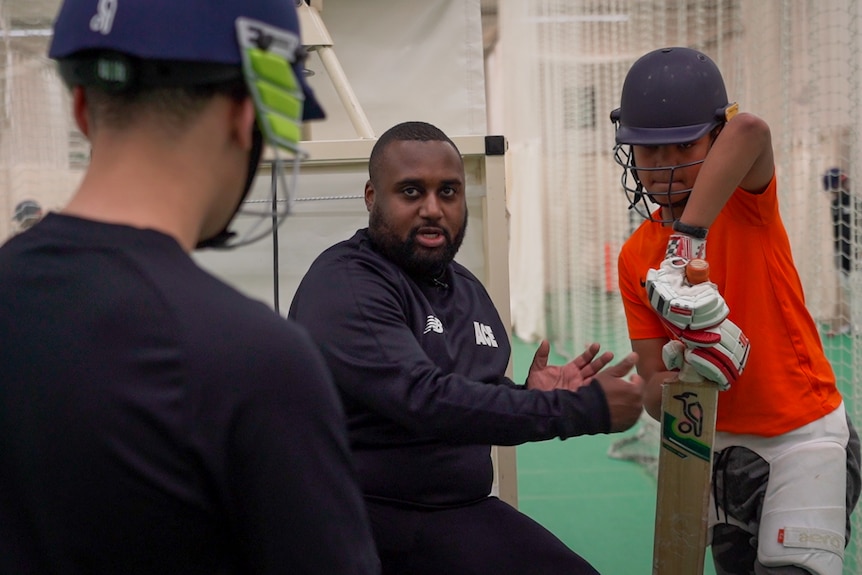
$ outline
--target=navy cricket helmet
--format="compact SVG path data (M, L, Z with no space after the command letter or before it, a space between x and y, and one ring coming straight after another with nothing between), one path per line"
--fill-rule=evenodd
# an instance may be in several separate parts
M295 0L222 0L215 2L200 0L64 0L55 22L49 56L58 61L60 73L68 85L101 85L106 88L122 89L128 85L155 87L172 87L202 85L242 78L242 53L237 39L236 22L241 17L260 22L300 39L300 32ZM302 118L308 120L324 118L324 113L303 76L304 51L298 40L298 50L291 62L295 76L304 95ZM113 53L117 60L111 61L98 57Z
M710 133L733 117L738 109L737 104L728 101L725 85L718 67L708 56L694 49L683 47L669 47L652 51L639 58L629 70L623 84L620 107L611 112L610 117L616 128L614 154L615 161L623 168L622 185L629 199L629 207L648 220L667 222L655 218L646 200L661 195L667 195L666 205L674 205L685 200L690 190L671 191L670 183L666 192L652 191L646 194L637 173L638 169L663 170L683 168L703 162L655 168L636 168L632 146L638 145L655 146L691 143Z
M302 121L324 118L324 113L304 78L305 51L302 45L295 0L220 0L216 2L201 0L65 0L56 19L49 56L57 61L60 74L69 86L97 86L112 93L143 88L175 88L201 86L239 81L244 82L254 103L257 117L245 188L234 213L252 217L257 221L242 234L227 229L235 217L229 220L222 231L210 238L200 238L197 247L234 248L257 241L270 232L260 222L279 226L290 211L302 152L300 146ZM278 200L278 185L272 188L272 206L283 205L268 211L255 209L245 200L252 186L265 142L272 145L276 158L272 168L288 201ZM293 152L291 182L287 181L279 147Z
M723 79L717 66L708 56L696 50L682 47L671 47L653 51L639 58L630 68L623 85L620 107L612 113L612 120L618 123L616 134L616 143L642 145L660 145L693 142L727 120L728 109L733 105L729 103Z

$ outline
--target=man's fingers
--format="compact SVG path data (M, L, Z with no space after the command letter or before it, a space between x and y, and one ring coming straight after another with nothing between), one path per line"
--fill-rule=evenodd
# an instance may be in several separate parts
M638 354L632 352L627 355L619 362L605 369L604 371L616 377L622 377L629 373L635 366L638 359Z
M546 340L542 340L539 345L534 355L529 371L531 372L542 369L547 368L550 351L550 343Z
M590 371L590 375L596 373L602 369L609 364L614 357L613 352L608 351L603 353L592 361L587 369L591 370Z
M593 361L600 348L600 344L594 342L586 346L585 351L574 359L573 362L579 369L582 369Z
M633 373L630 377L629 380L632 385L639 390L639 393L643 394L646 384L646 380L637 373Z
M645 389L645 380L635 372L626 378L625 375L630 371L637 359L636 354L632 353L627 356L620 362L604 370L598 377L604 391L610 415L611 432L624 431L636 423L642 414Z
M597 342L588 346L584 353L583 353L570 363L569 366L576 368L580 372L580 376L585 379L589 379L604 368L614 357L613 352L607 351L597 356L600 346Z

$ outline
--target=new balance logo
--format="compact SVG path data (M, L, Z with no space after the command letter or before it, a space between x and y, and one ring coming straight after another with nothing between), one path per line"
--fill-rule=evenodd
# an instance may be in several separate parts
M106 35L110 34L118 6L118 0L100 0L97 9L97 14L92 17L90 21L90 28L93 32L97 32Z
M477 345L483 345L497 348L498 346L491 327L474 321L474 328Z
M423 334L426 334L432 331L436 333L443 333L443 325L441 321L433 315L428 315L426 321L426 325Z

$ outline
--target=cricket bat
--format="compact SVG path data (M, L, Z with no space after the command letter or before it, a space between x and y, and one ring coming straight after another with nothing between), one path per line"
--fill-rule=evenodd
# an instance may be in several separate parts
M659 466L654 538L653 575L699 575L703 573L707 537L713 450L719 385L703 379L687 362L676 376L662 385ZM691 284L708 278L708 264L702 260L692 260L685 271ZM692 264L706 268L689 269Z

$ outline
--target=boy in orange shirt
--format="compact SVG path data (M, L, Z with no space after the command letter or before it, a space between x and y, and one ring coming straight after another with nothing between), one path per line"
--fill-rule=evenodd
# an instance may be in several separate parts
M637 371L647 382L645 407L654 418L660 419L661 383L672 376L683 355L701 374L720 384L710 520L712 552L717 574L841 574L850 525L849 516L859 496L859 439L847 417L831 366L824 354L815 323L806 309L802 286L792 258L789 240L780 216L770 127L756 115L736 112L736 106L728 101L721 74L711 59L696 50L676 47L656 50L641 57L629 70L623 87L620 107L610 115L616 126L615 160L624 170L623 184L632 207L646 219L626 242L619 257L619 279L632 348L639 356ZM656 293L667 287L671 256L686 259L699 256L709 260L711 284L691 297L708 303L705 314L715 316L704 325L684 326Z

